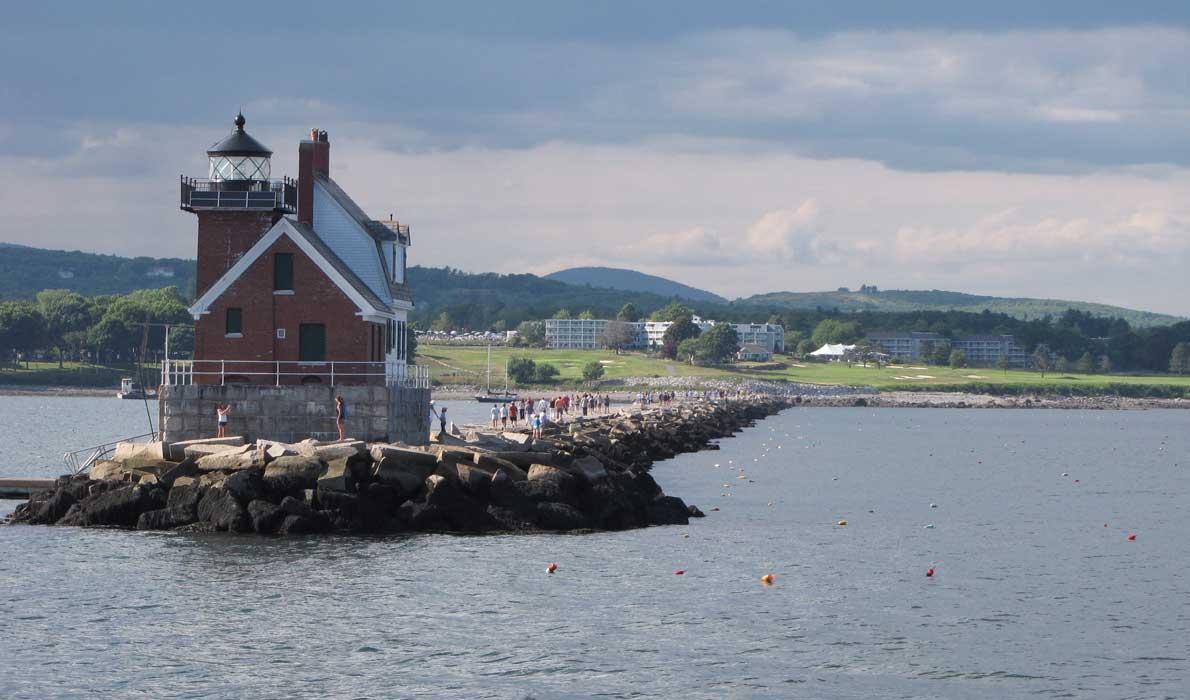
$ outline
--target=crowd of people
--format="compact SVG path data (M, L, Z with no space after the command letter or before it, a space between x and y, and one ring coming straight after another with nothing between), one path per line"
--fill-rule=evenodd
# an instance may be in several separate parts
M588 394L561 395L551 398L530 399L526 398L495 405L491 408L491 427L500 429L517 428L523 425L530 428L534 438L540 437L542 428L551 423L564 423L573 417L606 414L611 412L611 399L609 395Z

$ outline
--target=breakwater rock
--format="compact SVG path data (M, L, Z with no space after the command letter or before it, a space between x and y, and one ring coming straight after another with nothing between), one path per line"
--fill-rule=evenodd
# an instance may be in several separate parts
M97 463L87 475L59 477L53 488L35 494L15 510L10 522L153 530L279 534L425 531L458 532L616 530L664 524L684 524L703 513L678 498L666 495L648 472L655 460L710 447L712 443L788 406L787 400L751 399L718 404L702 403L585 419L548 427L536 441L524 432L492 432L476 429L445 437L445 443L423 448L357 441L281 443L262 440L247 445L239 438L119 445L112 459Z

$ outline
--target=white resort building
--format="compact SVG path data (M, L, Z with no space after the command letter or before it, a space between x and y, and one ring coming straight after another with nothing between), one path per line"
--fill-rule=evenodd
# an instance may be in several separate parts
M580 349L593 350L605 347L603 336L612 320L604 319L548 319L544 321L547 346L552 349ZM784 352L784 328L778 325L763 323L732 324L739 336L741 346L758 346L770 354ZM626 322L633 332L633 341L630 347L640 349L656 349L661 347L666 330L671 326L673 322L644 321L640 322ZM691 319L703 333L716 325L716 321L708 320L695 316Z

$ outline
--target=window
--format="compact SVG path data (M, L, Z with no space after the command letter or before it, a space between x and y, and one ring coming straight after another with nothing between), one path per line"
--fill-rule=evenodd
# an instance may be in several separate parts
M292 291L294 282L293 265L293 255L289 253L276 253L274 256L274 291Z
M242 308L227 308L225 318L225 334L229 336L240 336L242 333Z
M299 324L299 362L321 362L326 360L326 330L324 324Z

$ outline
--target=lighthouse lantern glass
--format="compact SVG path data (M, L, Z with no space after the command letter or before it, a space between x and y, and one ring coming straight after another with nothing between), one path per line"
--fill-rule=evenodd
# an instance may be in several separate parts
M231 180L269 180L271 172L270 161L269 157L245 156L220 156L209 157L209 178L216 181Z

